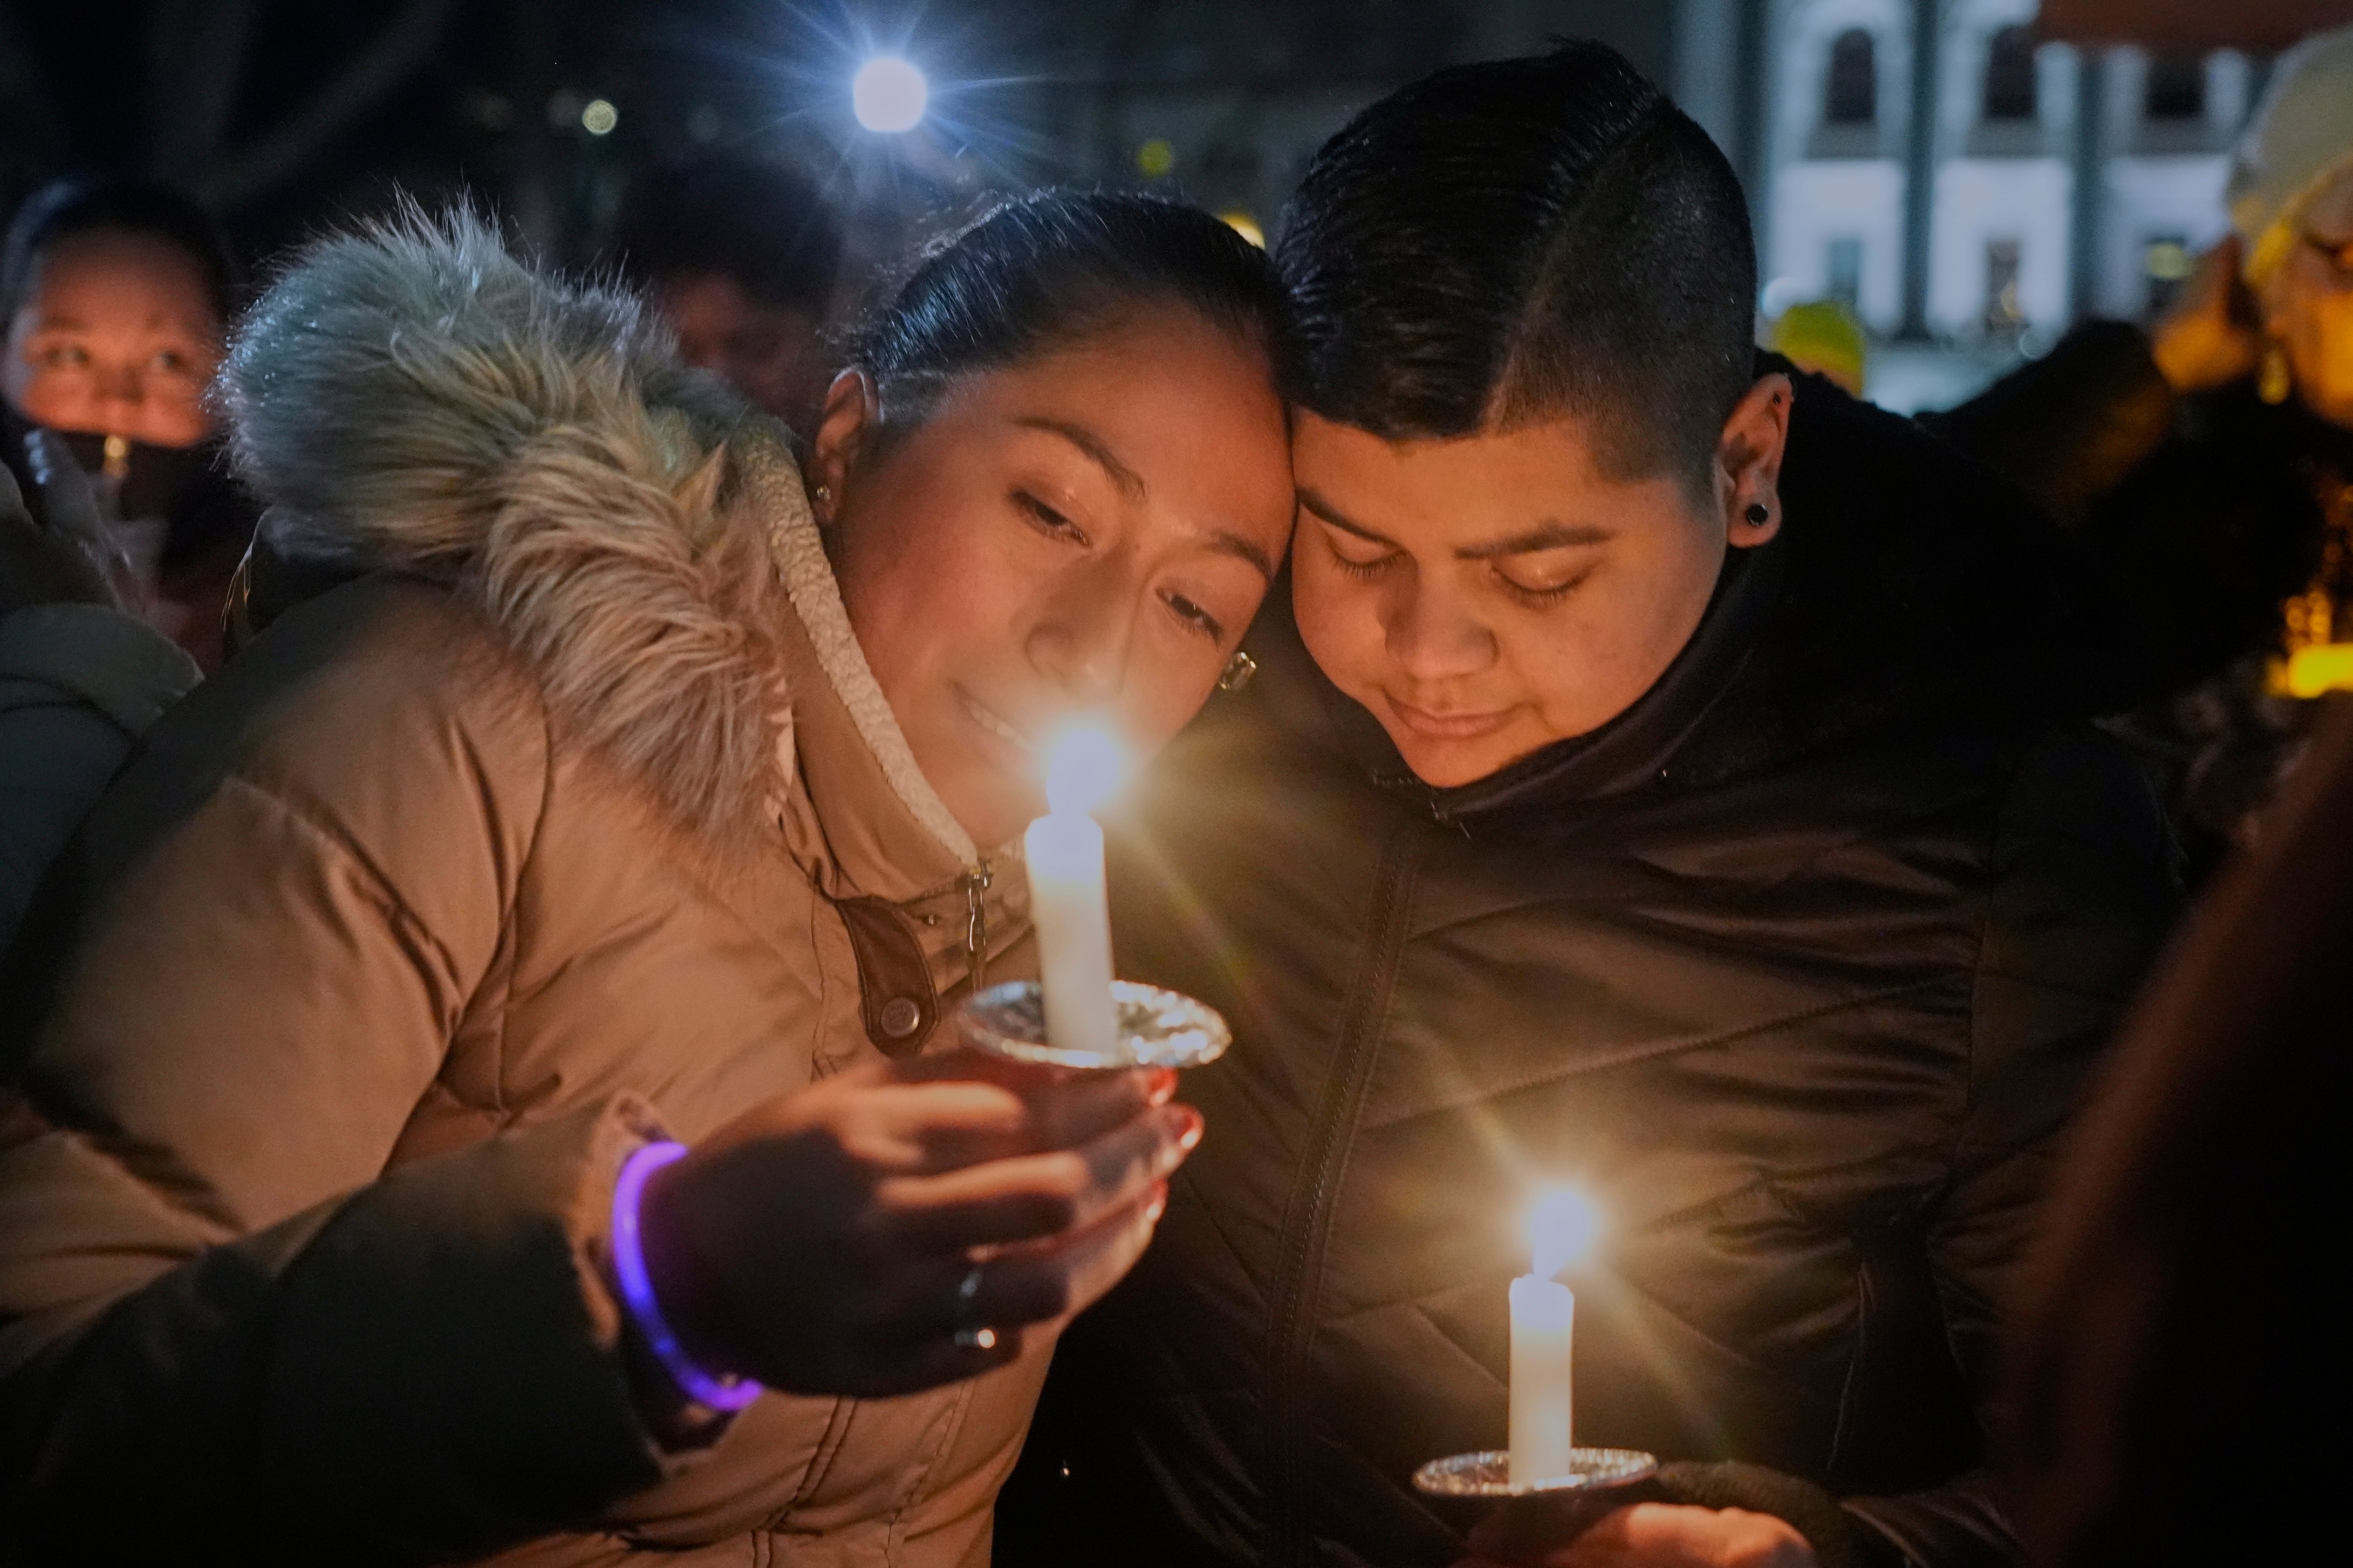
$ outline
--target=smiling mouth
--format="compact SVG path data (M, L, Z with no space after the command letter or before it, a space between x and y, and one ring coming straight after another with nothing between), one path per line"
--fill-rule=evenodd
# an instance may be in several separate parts
M1482 712L1436 713L1408 704L1384 693L1384 700L1399 724L1417 736L1438 741L1465 741L1484 738L1503 729L1512 719L1514 710L1508 709Z
M957 685L955 689L956 697L967 714L980 729L1024 755L1034 754L1035 743L1010 723L982 704L962 687Z

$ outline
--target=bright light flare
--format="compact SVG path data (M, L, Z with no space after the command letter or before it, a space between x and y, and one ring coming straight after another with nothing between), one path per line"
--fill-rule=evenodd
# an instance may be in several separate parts
M1129 766L1124 746L1109 728L1096 722L1076 722L1061 729L1049 744L1045 771L1045 790L1050 812L1057 814L1091 812L1111 797L1124 781Z
M928 107L929 87L923 73L907 59L894 56L878 56L864 62L857 70L851 83L852 106L857 121L870 132L898 133L913 130L923 121Z
M618 117L617 107L611 101L602 99L593 99L584 106L580 117L581 125L589 134L600 137L608 134L617 128Z
M1588 1254L1599 1229L1598 1214L1584 1194L1572 1189L1556 1189L1539 1194L1531 1208L1528 1227L1533 1277L1549 1279Z

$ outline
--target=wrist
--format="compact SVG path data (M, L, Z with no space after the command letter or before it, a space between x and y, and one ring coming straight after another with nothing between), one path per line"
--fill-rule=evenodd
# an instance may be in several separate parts
M709 1297L691 1249L685 1242L675 1208L675 1166L688 1152L682 1144L658 1142L640 1148L624 1163L614 1190L611 1259L624 1308L644 1347L687 1400L713 1411L734 1411L749 1405L763 1390L757 1382L716 1370L708 1334L700 1331L708 1316L701 1310Z

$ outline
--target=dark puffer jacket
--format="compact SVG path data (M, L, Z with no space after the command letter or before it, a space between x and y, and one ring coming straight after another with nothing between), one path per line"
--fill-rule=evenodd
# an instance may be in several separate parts
M1280 610L1251 634L1263 679L1219 710L1158 768L1113 872L1121 972L1202 995L1233 1021L1235 1049L1184 1086L1209 1124L1145 1264L1066 1345L1018 1490L1000 1516L1000 1560L1445 1564L1460 1539L1408 1486L1421 1461L1504 1439L1508 1279L1528 1266L1521 1215L1539 1183L1576 1181L1606 1215L1607 1234L1576 1287L1577 1437L1685 1460L1740 1459L1800 1479L1796 1519L1830 1557L1999 1562L2010 1538L1978 1469L1999 1304L2084 1076L2177 904L2170 844L2156 800L2134 764L2085 722L2110 637L2061 538L2035 510L1920 430L1806 379L1797 405L1779 540L1734 557L1700 632L1651 693L1613 724L1457 791L1415 786L1370 718L1320 679Z

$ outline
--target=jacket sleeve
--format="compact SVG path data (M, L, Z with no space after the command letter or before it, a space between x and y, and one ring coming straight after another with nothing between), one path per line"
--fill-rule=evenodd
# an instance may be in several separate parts
M2095 506L2160 447L2173 430L2178 403L2138 329L2119 321L2090 321L2071 331L2049 353L2013 371L1975 398L1947 413L1925 416L1923 422L2033 497L2070 529L2080 529Z
M2180 904L2171 840L2152 787L2123 750L2087 730L2048 738L2029 751L2010 787L1992 847L1972 1006L1970 1088L1950 1157L1948 1182L1927 1226L1928 1260L1949 1350L1975 1400L1988 1447L2003 1425L1994 1396L2013 1275L2031 1244L2072 1120L2119 1016ZM2016 1547L1991 1472L1978 1468L1934 1489L1896 1497L1846 1500L1871 1556L1926 1568L2011 1562Z
M570 1521L659 1478L661 1461L637 1418L617 1347L618 1318L596 1269L615 1167L646 1132L642 1109L625 1100L583 1109L385 1173L405 1126L437 1082L453 1031L494 976L546 775L543 721L469 696L453 709L383 692L362 679L239 710L266 717L184 811L169 803L208 770L194 737L248 721L199 701L174 712L94 816L75 853L128 868L83 898L79 934L0 1144L0 1418L11 1546L30 1560L68 1560L98 1531L124 1553L184 1556L198 1542L232 1543L241 1560L412 1562L472 1555Z
M24 607L0 617L0 949L5 949L47 866L156 716L196 683L199 673L185 653L148 626L119 611L95 605L53 604Z

